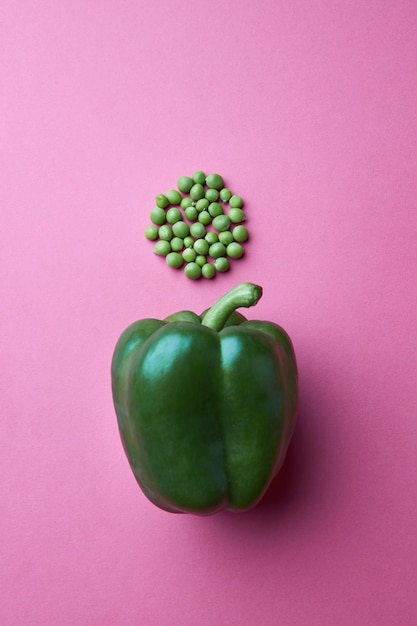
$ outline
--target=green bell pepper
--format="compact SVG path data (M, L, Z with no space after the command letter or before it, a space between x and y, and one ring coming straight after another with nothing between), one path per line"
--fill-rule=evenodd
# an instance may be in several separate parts
M258 502L281 467L295 426L297 398L297 367L291 340L283 329L274 323L262 321L249 321L235 309L254 306L262 295L261 287L248 283L242 283L231 290L200 316L190 311L182 311L163 320L145 319L136 322L126 329L117 343L112 360L112 392L122 443L135 477L147 498L160 508L170 512L206 515L225 509L238 512L250 509Z

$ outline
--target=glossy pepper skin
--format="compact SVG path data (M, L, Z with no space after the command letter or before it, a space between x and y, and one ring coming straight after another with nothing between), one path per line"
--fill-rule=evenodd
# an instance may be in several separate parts
M179 312L163 320L145 319L134 323L122 334L115 348L112 363L112 392L123 447L136 479L147 498L160 508L170 512L209 515L224 509L237 512L249 510L258 502L281 467L295 426L297 402L297 367L291 340L282 328L271 322L246 320L235 308L254 306L262 295L262 289L251 283L242 283L230 291L201 316L188 311Z

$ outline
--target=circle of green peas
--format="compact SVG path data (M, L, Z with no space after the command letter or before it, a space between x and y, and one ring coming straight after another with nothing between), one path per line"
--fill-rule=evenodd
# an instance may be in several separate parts
M155 205L150 212L150 224L145 230L145 237L154 244L154 253L165 258L167 266L174 269L182 268L185 276L192 280L197 280L201 278L212 279L218 273L228 272L232 261L239 259L245 254L244 245L249 237L247 228L243 225L246 220L243 199L225 186L224 179L217 173L206 175L202 170L197 170L190 176L181 176L177 182L177 188L155 196Z

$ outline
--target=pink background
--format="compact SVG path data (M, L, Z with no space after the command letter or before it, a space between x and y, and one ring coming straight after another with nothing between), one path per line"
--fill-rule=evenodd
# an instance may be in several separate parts
M417 223L417 8L415 0L276 0L215 2L120 0L3 0L0 10L1 90L0 142L1 412L0 622L2 626L219 625L385 626L417 624L417 498L416 311ZM109 372L112 349L122 329L144 316L163 316L186 307L200 312L230 287L247 279L263 285L264 299L247 315L281 323L293 338L300 370L300 414L285 468L262 503L249 514L202 517L168 515L149 504L136 485L121 448L111 398ZM191 282L156 257L143 235L155 194L173 188L178 177L198 169L221 173L230 187L245 198L251 238L246 257L213 281Z

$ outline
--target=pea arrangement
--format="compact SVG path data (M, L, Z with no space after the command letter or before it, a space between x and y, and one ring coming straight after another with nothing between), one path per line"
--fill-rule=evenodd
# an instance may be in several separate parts
M225 185L222 177L215 173L207 176L199 169L191 177L181 176L176 183L178 188L156 196L156 204L149 214L152 224L144 230L146 238L154 242L154 253L165 258L168 266L177 269L183 268L186 277L196 280L202 277L209 279L214 278L216 274L230 270L230 261L241 258L244 254L244 244L248 239L248 230L243 224L246 220L243 210L243 201L241 197L233 194Z

